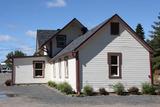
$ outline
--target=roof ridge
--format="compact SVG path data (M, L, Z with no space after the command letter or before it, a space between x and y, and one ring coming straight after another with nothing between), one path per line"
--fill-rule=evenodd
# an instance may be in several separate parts
M63 53L64 50L67 49L69 46L72 46L72 44L74 44L74 42L76 42L77 40L82 39L82 41L81 42L84 42L86 39L88 39L94 32L97 31L99 28L101 28L101 26L103 26L108 20L111 19L113 16L103 21L103 22L95 26L95 27L92 28L93 28L87 31L86 33L75 39L64 48L50 60L52 60L54 59L60 55L61 56L61 53ZM74 51L80 44L76 47L75 48L68 51ZM86 35L86 38L85 38L85 35ZM89 35L88 37L87 35ZM74 47L75 45L73 45ZM90 33L92 33L90 34ZM65 53L65 52L64 53Z

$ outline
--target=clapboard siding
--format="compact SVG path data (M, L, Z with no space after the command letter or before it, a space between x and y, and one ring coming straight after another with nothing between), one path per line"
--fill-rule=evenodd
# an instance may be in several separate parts
M75 23L70 23L72 24L65 29L60 32L59 35L66 35L66 44L68 44L72 41L78 37L82 35L82 30L81 32L82 26L83 25L79 25L79 22L73 22ZM57 48L56 41L56 37L52 39L52 56L56 55L59 51L63 49L64 48Z
M69 74L68 78L65 78L65 66L64 68L65 63L64 65L64 60L61 60L60 64L61 62L61 79L59 76L59 65L57 64L59 64L58 60L54 63L54 67L56 68L52 69L55 71L52 71L56 73L52 73L57 75L54 76L53 74L53 81L54 81L58 83L63 82L67 82L72 86L73 90L77 91L76 90L76 59L74 58L70 58L72 59L68 59L68 70Z
M51 73L53 66L52 68L52 64L48 63L48 58L46 57L31 57L29 58L14 58L15 77L15 84L22 84L37 83L46 83L50 80L52 79L52 74L53 76L52 71ZM45 65L44 78L34 78L33 73L34 72L33 69L33 61L41 61L39 60L44 61L45 61Z
M132 36L124 27L121 23L120 26L120 35L116 36L110 35L110 25L109 23L106 25L91 38L85 45L80 48L79 53L80 62L81 80L81 88L87 84L92 85L95 90L96 90L100 87L104 87L108 89L109 91L113 91L112 90L111 86L116 83L120 82L124 84L126 88L133 86L136 86L140 88L141 84L146 81L149 82L150 80L148 76L150 73L149 52L134 38ZM122 79L109 79L108 63L107 54L109 52L118 52L122 53ZM117 22L119 20L115 19L111 21L113 21Z

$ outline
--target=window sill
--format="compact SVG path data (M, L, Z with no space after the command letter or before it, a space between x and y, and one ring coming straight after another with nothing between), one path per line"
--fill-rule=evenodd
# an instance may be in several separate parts
M65 79L68 79L70 77L65 77Z
M34 76L34 78L44 78L44 76Z
M119 77L114 76L113 78L113 76L111 77L110 75L109 79L121 79L123 78L119 76Z

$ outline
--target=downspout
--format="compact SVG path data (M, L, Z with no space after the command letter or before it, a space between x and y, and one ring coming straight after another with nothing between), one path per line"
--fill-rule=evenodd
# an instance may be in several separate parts
M79 53L78 50L75 54L76 60L76 85L77 93L79 96L81 91L80 86L80 68L79 57Z
M150 76L152 86L153 84L153 77L152 66L152 62L151 58L152 56L150 52L149 54L150 66Z

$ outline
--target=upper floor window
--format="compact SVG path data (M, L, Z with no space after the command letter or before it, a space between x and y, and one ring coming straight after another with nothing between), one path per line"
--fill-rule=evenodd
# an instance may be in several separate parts
M108 53L108 57L109 71L109 78L121 78L121 71L122 57L121 53Z
M119 23L117 22L111 22L111 35L119 35Z
M49 56L52 57L52 41L50 41L50 49Z
M58 48L64 48L66 45L66 35L59 35L56 37L57 47Z
M45 62L43 61L33 61L33 66L34 74L34 78L43 78L44 76L44 71L45 67L44 69L45 65Z

